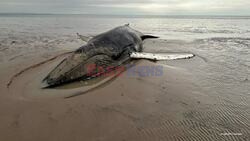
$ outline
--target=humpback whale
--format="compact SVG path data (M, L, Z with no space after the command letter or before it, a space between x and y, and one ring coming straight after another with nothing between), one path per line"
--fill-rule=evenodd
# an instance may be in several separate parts
M190 58L194 56L193 54L172 55L160 54L147 53L143 53L143 41L147 39L154 38L159 38L151 35L146 35L138 31L133 29L127 24L127 25L117 27L104 33L98 35L93 37L94 38L85 37L77 33L79 38L87 42L87 43L76 50L70 55L64 59L45 77L44 81L51 87L74 81L78 79L84 80L91 79L91 76L87 75L88 71L87 64L93 64L106 68L109 66L119 66L133 59L138 59L161 60L169 60ZM103 72L108 71L107 69Z

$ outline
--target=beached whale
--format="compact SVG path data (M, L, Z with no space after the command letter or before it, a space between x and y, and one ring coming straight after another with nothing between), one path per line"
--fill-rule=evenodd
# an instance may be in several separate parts
M143 40L151 38L159 38L151 35L146 35L140 32L133 29L127 24L127 25L117 27L111 30L93 37L93 38L86 37L78 34L81 39L87 42L87 43L75 51L69 56L59 63L48 75L44 80L50 86L54 86L59 85L73 81L79 79L86 80L84 79L89 79L93 76L88 75L88 69L87 65L93 64L97 66L101 66L103 68L108 68L109 65L114 67L119 66L129 61L134 58L140 59L159 60L169 60L190 58L194 56L193 54L182 54L170 55L162 54L142 53L143 47ZM107 69L102 72L108 71Z

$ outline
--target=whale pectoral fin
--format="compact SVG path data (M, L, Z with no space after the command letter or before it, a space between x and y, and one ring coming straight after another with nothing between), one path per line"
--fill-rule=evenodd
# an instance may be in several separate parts
M143 40L148 39L152 39L159 38L159 37L151 35L142 35L141 38Z
M144 59L156 61L172 60L185 59L189 59L194 57L196 55L188 53L172 54L154 53L145 53L133 52L130 56L131 58L138 59Z
M79 39L80 39L85 42L88 42L92 37L91 36L87 36L81 35L78 33L76 33Z

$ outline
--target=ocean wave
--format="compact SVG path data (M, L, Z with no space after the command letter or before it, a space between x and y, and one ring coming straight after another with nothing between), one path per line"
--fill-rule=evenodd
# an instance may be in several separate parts
M202 39L197 39L196 42L217 42L224 43L233 42L247 46L249 46L250 44L250 38L238 37L214 37L210 38Z
M181 29L168 29L168 32L178 32L189 33L193 33L208 34L237 34L237 33L239 34L248 33L247 31L233 30L219 29L221 30L215 30L203 28L193 28L187 29L183 28Z

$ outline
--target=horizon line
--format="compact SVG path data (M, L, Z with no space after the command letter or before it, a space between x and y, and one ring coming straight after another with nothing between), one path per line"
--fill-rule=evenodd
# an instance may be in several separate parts
M186 15L182 14L164 14L166 15L160 14L101 14L85 13L10 13L0 12L0 15L87 15L104 16L171 16L169 17L174 16L206 16L223 17L250 17L250 15L228 15L224 14L223 16L223 14L219 15L215 14L211 15L201 14L202 15L194 14L190 14Z

